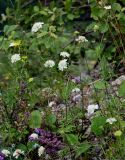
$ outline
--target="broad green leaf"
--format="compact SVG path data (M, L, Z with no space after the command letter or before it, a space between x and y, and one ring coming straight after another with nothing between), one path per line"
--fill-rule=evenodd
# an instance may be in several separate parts
M23 144L19 144L18 146L17 144L17 148L22 150L23 151L27 152L25 151L27 151L27 147Z
M94 87L97 89L105 89L106 88L105 83L105 82L100 80L98 82L97 80L94 84Z
M65 9L69 12L71 9L72 4L72 0L65 0L64 5L65 3Z
M98 116L100 117L96 117L92 119L91 129L93 133L97 136L98 136L102 135L104 130L104 126L106 123L106 118L104 117Z
M82 154L88 151L88 150L91 146L88 142L84 142L77 147L75 147L76 154L76 158L80 156Z
M37 110L36 110L32 112L30 118L29 124L30 128L40 128L41 126L42 120L41 113Z
M119 96L125 96L125 81L123 81L119 87L118 90Z
M113 11L119 11L120 12L122 8L120 4L118 3L113 3L112 8Z
M120 125L122 129L123 127L125 130L125 121L120 121Z
M46 121L49 125L51 125L55 123L56 121L56 116L53 114L51 114L47 116Z
M29 141L27 144L28 151L30 151L34 149L34 146L36 143L37 142Z
M91 13L91 17L92 17L96 20L100 19L98 18L103 18L103 17L106 13L106 9L105 11L102 7L102 9L96 6L97 7L93 7L91 10L92 12Z
M73 134L67 134L66 137L67 140L70 145L75 145L79 143L78 136Z
M19 26L17 25L9 25L11 26L7 25L4 27L4 33L7 35L13 31Z
M34 12L39 12L39 7L38 6L34 6Z
M74 15L72 14L68 14L67 17L69 20L73 20L74 19Z
M108 24L104 22L102 22L101 24L100 22L99 29L101 33L103 33L107 32L109 28Z

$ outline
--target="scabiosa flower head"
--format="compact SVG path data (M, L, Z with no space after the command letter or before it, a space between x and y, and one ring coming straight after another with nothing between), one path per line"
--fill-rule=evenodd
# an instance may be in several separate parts
M104 7L106 10L110 10L111 9L111 5L107 5L109 6L104 6Z
M76 94L78 95L73 96L73 100L72 98L73 102L77 103L81 101L82 99L82 98L81 94Z
M29 140L37 140L38 138L38 134L34 133L29 136Z
M36 22L32 27L31 32L35 33L36 32L41 29L44 23L45 22Z
M42 145L38 150L38 153L39 157L44 153L45 149Z
M64 52L64 51L60 53L60 57L61 56L65 58L67 57L68 59L70 55L68 52Z
M5 156L1 151L0 154L0 160L5 160Z
M20 149L16 149L13 154L13 158L14 156L17 160L20 155L24 155L24 151L23 151Z
M62 59L64 60L60 60L60 62L58 64L58 69L61 71L63 71L68 68L67 64L68 66L67 59Z
M82 98L81 91L77 86L76 88L72 89L71 94L71 100L72 102L77 104L77 103L81 102Z
M80 43L84 42L88 42L88 41L85 36L78 36L80 37L76 38L76 42Z
M116 118L111 118L113 117L109 118L106 120L107 123L112 124L117 121Z
M4 148L1 152L6 156L4 157L8 157L10 155L10 151L9 151L5 149Z
M11 56L11 63L14 63L20 60L21 60L20 54L15 54Z
M81 82L80 76L76 76L78 77L72 77L71 81L78 84L79 83Z
M88 111L87 115L90 116L94 113L95 110L99 109L99 106L97 105L92 105L94 104L90 105L89 105L87 109L87 113Z
M52 60L47 60L44 64L45 67L47 68L51 68L55 66L55 62Z

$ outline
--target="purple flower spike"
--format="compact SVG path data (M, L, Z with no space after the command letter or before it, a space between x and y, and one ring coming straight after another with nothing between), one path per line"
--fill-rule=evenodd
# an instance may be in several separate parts
M29 140L34 140L32 141L38 140L36 141L45 148L46 153L51 155L52 154L53 154L59 151L63 146L61 140L61 138L60 138L55 134L49 131L43 130L45 129L36 128L34 132L34 133L29 136Z

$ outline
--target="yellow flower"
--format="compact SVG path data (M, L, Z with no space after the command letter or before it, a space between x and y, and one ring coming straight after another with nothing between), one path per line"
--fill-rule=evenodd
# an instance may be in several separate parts
M11 42L9 46L10 47L16 47L21 45L21 40L17 40L12 42Z
M114 134L116 137L120 137L122 135L122 131L121 130L117 130L119 131L114 132Z
M33 81L33 78L29 78L28 83L29 81L29 83Z
M25 60L27 59L27 56L22 56L22 59Z
M22 62L26 62L28 57L26 56L22 56L21 58Z

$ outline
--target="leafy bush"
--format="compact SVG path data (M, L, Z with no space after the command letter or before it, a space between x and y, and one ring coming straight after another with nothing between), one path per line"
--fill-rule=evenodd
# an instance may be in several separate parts
M124 159L124 130L125 126L124 117L124 75L113 81L119 74L120 70L124 68L124 8L123 4L113 0L107 1L92 1L82 2L66 0L59 3L55 1L38 1L33 5L29 5L26 9L24 1L15 1L15 8L6 8L6 14L4 18L1 22L5 21L4 31L4 35L0 37L1 42L0 55L0 106L1 110L0 133L1 137L0 146L0 160L11 159L29 160L42 159L92 159ZM96 72L93 76L93 69Z

